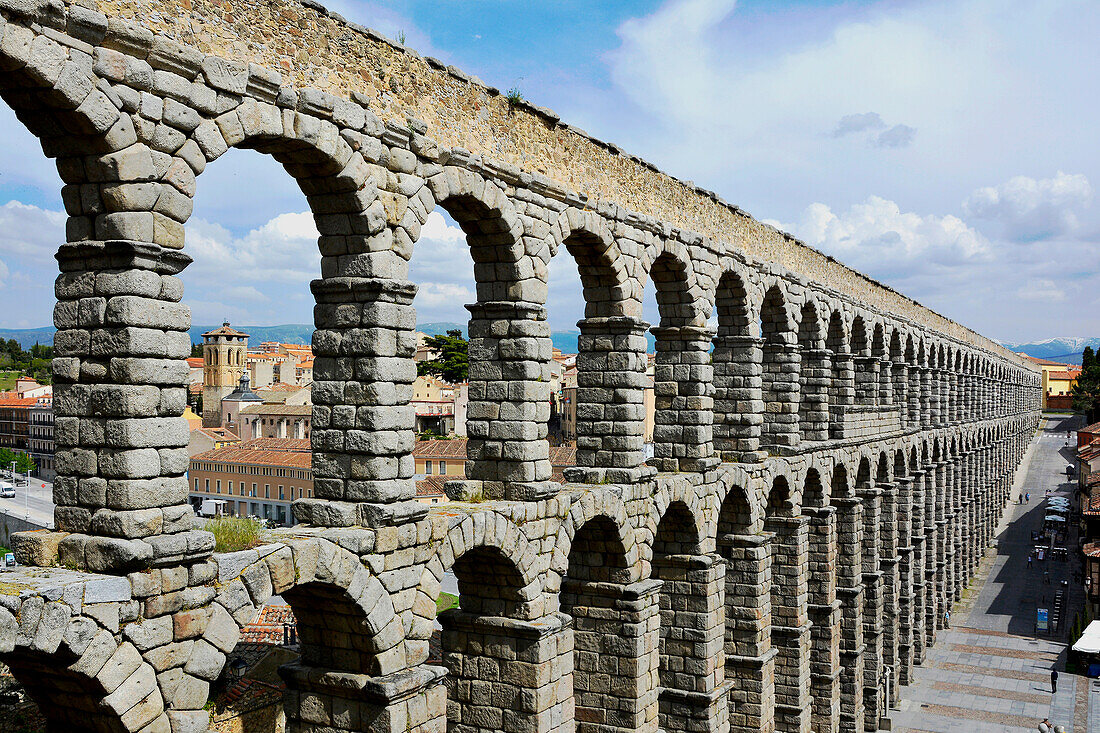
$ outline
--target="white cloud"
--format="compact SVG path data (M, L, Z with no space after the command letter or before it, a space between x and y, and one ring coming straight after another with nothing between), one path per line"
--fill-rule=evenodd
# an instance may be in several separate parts
M965 201L964 208L968 215L978 218L997 221L1003 226L1007 237L1017 241L1031 241L1041 238L1071 234L1079 228L1078 214L1090 204L1093 196L1093 189L1087 177L1081 174L1067 174L1060 171L1053 178L1035 179L1020 174L996 186L976 189Z
M855 133L870 130L877 130L885 128L886 124L878 113L870 112L866 113L850 114L841 118L832 133L832 137L839 138Z
M44 209L12 200L0 206L0 251L20 256L51 258L61 244L65 243L65 228L66 216L63 212Z
M906 147L912 143L916 135L916 129L912 127L902 124L897 124L882 132L875 138L875 143L878 147L893 148L897 148Z
M1051 279L1041 278L1037 279L1031 279L1016 289L1016 297L1031 301L1048 301L1060 302L1066 300L1066 292Z
M847 211L836 213L827 204L815 203L807 208L798 222L788 226L772 222L781 228L789 229L808 243L869 274L900 273L903 269L912 275L914 268L950 265L989 258L991 250L989 241L959 218L951 215L940 216L903 212L895 202L873 195L862 203L851 206Z
M464 321L466 312L462 306L476 301L476 294L471 287L451 283L419 282L416 300L418 308L425 307L449 306L449 311Z
M901 148L910 145L914 140L916 133L916 129L905 124L896 124L889 127L880 114L873 112L850 114L841 118L831 133L831 137L836 138L858 135L877 147L884 148Z

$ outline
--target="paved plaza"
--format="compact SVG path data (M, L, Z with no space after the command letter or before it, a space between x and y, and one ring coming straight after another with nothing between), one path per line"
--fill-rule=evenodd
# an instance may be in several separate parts
M1072 611L1082 607L1082 590L1071 578L1078 562L1035 561L1029 570L1026 558L1034 549L1031 532L1043 522L1046 491L1072 498L1075 482L1067 482L1065 468L1071 461L1074 440L1067 446L1067 431L1079 426L1079 418L1053 417L1046 419L1019 470L1012 494L1014 498L1022 491L1032 492L1030 504L1010 504L998 532L995 548L988 550L979 571L961 600L952 610L952 629L940 631L923 664L917 668L915 683L903 691L899 709L891 712L894 730L945 733L964 730L991 733L1034 731L1044 718L1068 731L1100 731L1100 682L1064 673L1067 646L1066 631L1073 620ZM1035 632L1036 609L1043 606L1053 610L1055 594L1062 580L1067 580L1069 617L1050 635ZM1051 694L1050 671L1059 669L1057 693ZM1068 544L1074 546L1077 534L1073 531ZM1044 583L1044 572L1049 573L1050 584Z

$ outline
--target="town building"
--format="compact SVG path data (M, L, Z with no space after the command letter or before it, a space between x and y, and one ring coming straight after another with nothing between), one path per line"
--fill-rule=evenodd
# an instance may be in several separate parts
M312 417L312 405L302 405L271 404L255 402L240 407L238 433L243 439L276 438L308 439L310 435L310 425Z
M23 452L28 452L29 426L29 411L38 404L38 398L20 396L14 391L0 392L0 448L7 448Z
M246 369L245 362L248 343L248 335L231 327L227 320L221 327L203 334L203 427L221 427L221 400L237 388Z
M564 442L572 442L577 440L577 387L578 371L575 365L564 370L561 383L561 413L560 417L561 437ZM642 403L644 410L643 430L645 444L650 445L653 441L656 407L654 388L654 355L650 354L648 358L648 364L645 374L645 383L642 394Z
M56 448L54 433L54 413L52 403L52 395L48 395L37 398L36 404L28 409L28 451L36 466L35 475L43 480L52 482L56 476L55 452Z
M412 452L414 463L414 473L418 480L437 477L443 481L466 478L467 440L459 438L418 440L415 444ZM576 449L572 446L551 446L548 451L552 470L552 481L564 482L563 470L576 464Z
M201 511L203 501L224 502L221 513L237 516L255 516L287 527L294 523L291 503L296 499L313 497L310 443L305 439L256 439L199 453L191 457L188 478L191 502L196 511Z
M1043 409L1072 409L1072 401L1068 396L1074 382L1081 372L1081 367L1074 365L1030 356L1021 352L1019 355L1042 369L1042 383Z
M190 457L208 451L233 445L241 442L239 436L227 428L220 427L214 428L198 428L191 430L188 448Z

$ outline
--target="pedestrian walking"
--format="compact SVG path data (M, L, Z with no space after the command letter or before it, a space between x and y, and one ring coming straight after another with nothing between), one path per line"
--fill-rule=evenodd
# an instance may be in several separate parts
M1045 570L1044 571L1044 584L1050 585L1049 575L1049 572Z
M1033 559L1031 554L1029 554L1027 558L1027 563L1028 569L1031 569L1032 565L1032 559Z
M944 612L944 629L950 628L950 622L951 614L949 609Z
M1052 669L1051 674L1051 678L1052 694L1056 693L1057 683L1058 677L1058 673L1056 669Z
M1025 495L1025 503L1029 504L1030 502L1030 492L1026 492Z

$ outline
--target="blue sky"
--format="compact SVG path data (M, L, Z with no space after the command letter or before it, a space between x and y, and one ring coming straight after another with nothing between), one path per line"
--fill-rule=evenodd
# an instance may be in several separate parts
M689 0L626 3L482 1L330 2L331 9L447 61L503 89L513 88L601 138L612 140L676 175L696 182L975 330L1007 341L1096 334L1100 279L1095 244L1100 232L1100 215L1093 187L1100 178L1100 88L1093 77L1100 64L1100 3L1077 0L1008 0L812 2ZM199 324L227 318L253 325L311 321L308 281L317 271L316 245L304 198L277 164L257 153L235 150L200 176L187 247L197 261L184 273L187 299ZM63 236L59 178L34 141L6 108L0 110L0 327L47 325L52 307L53 250ZM416 303L422 321L466 320L461 304L472 301L472 268L458 229L438 215L427 226L411 268L421 290ZM572 328L580 314L575 267L563 256L553 262L549 316L555 329Z

